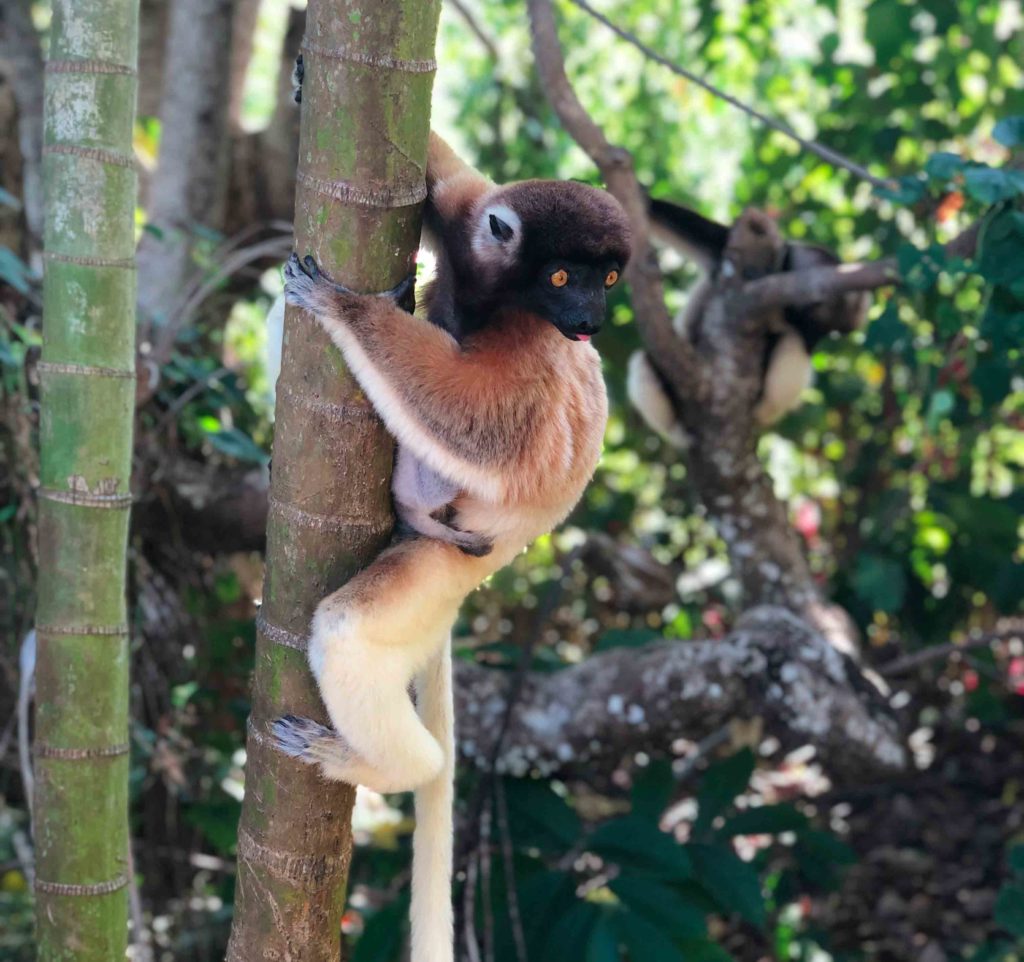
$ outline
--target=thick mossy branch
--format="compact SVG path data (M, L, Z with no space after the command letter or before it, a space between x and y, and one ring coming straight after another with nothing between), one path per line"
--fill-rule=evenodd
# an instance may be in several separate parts
M784 609L763 606L749 611L726 638L720 640L655 643L639 649L610 650L557 672L529 673L521 690L497 758L497 770L520 777L534 771L543 775L601 781L639 752L670 757L679 738L695 743L733 720L763 720L765 730L787 747L813 745L824 768L840 781L901 771L907 760L901 731L882 694L863 679L855 665L803 621ZM504 717L511 675L460 661L457 666L458 745L464 759L486 770L493 755L493 741Z

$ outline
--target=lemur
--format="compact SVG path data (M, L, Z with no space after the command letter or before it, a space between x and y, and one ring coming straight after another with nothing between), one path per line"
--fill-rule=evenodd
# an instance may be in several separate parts
M862 326L870 303L868 294L857 292L842 295L813 306L780 310L772 318L765 347L761 396L753 414L760 425L767 427L798 406L801 394L811 383L811 353L828 328L825 323L851 330ZM649 209L653 236L696 263L703 273L694 287L683 310L676 316L674 324L677 334L698 341L702 320L730 238L730 229L687 208L665 200L651 199ZM690 441L676 416L659 377L645 354L640 350L630 357L627 384L629 397L648 425L676 447L685 448ZM752 265L757 276L841 263L834 253L821 246L782 241L777 263ZM777 227L767 215L749 211L748 225L777 233Z
M411 278L382 295L358 294L324 276L311 257L292 256L285 268L287 302L312 313L327 330L400 447L393 485L396 510L408 533L318 606L312 622L308 658L335 731L293 716L278 720L274 730L280 747L335 779L385 792L416 791L412 909L412 962L452 962L451 883L454 752L450 632L464 597L537 537L561 522L579 499L597 464L608 411L598 352L589 341L604 321L607 290L615 285L630 255L630 231L624 212L610 194L579 183L535 180L498 186L458 158L443 140L431 133L427 169L426 233L437 253L437 277L423 295L424 316L411 315L397 305L411 287ZM415 679L416 707L407 689Z

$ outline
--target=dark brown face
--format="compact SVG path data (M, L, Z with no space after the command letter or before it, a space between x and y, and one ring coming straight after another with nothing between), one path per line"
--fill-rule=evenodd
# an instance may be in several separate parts
M497 283L518 305L550 321L567 339L585 341L598 332L606 315L606 292L616 284L630 254L630 230L622 207L606 192L571 181L529 181L504 187L488 197L485 215L480 225L494 254L504 255Z

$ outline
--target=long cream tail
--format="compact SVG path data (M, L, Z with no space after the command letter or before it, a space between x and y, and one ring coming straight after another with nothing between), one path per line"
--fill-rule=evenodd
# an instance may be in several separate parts
M451 643L448 636L439 652L424 669L417 680L418 710L423 723L445 751L445 766L438 777L415 792L416 823L413 842L411 925L411 962L454 962L451 878L453 851L453 816L455 757Z

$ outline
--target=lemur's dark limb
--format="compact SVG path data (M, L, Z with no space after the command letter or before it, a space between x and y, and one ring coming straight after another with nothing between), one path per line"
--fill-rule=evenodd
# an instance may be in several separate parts
M303 56L300 52L296 59L292 74L293 93L294 101L299 105L302 101L302 87L304 79L304 65Z

